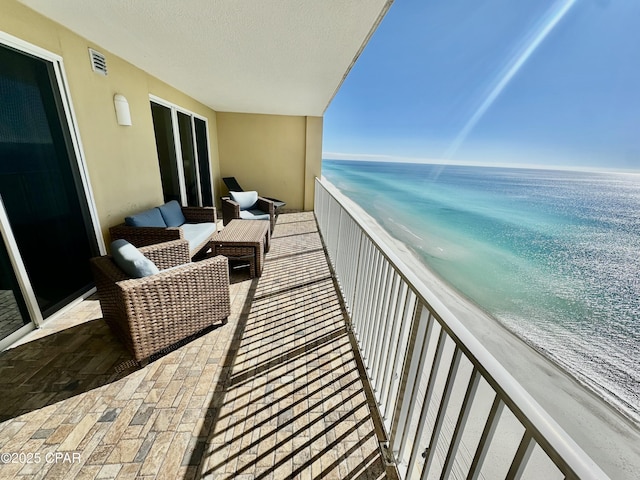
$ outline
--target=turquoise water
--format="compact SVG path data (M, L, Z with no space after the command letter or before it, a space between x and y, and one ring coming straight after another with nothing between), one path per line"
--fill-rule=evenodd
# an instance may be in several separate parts
M408 246L425 265L535 348L555 361L612 404L635 420L640 422L640 175L568 171L323 160L323 175L343 192L367 210L388 232Z

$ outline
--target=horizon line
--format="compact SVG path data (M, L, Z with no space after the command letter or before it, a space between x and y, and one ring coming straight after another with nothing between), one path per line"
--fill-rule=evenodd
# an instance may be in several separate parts
M489 162L483 161L457 160L452 160L424 157L406 157L381 154L356 154L333 152L322 152L322 160L351 161L367 161L387 163L406 163L436 165L465 166L525 169L552 170L580 171L608 173L619 173L640 174L640 168L634 169L630 168L571 165L556 165L528 163Z

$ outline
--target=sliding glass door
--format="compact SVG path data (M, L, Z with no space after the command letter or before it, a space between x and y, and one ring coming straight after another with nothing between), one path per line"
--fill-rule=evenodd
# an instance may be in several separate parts
M199 118L193 117L196 145L196 150L198 161L198 167L200 182L200 193L203 206L214 206L211 176L209 150L207 136L207 123Z
M192 117L182 112L177 112L178 127L180 142L182 162L182 168L184 176L184 187L186 198L186 204L190 206L200 206L201 202L200 195L196 153L195 148L195 141L193 132Z
M151 106L158 158L159 162L163 192L165 201L177 200L180 203L182 203L180 180L178 172L178 160L173 128L172 113L170 109L162 105L151 102Z
M100 254L80 171L63 97L59 87L59 66L50 61L0 44L0 196L6 212L6 221L1 225L4 242L0 247L0 296L6 300L0 320L10 311L4 326L29 323L24 301L16 285L16 269L8 259L6 239L9 234L15 239L16 251L11 254L20 257L40 311L45 318L93 287L88 261L90 257ZM6 336L6 328L0 335Z
M151 106L157 150L164 196L165 201L176 200L186 206L213 206L213 192L212 188L206 120L200 118L191 113L181 110L174 106L161 101L151 100Z

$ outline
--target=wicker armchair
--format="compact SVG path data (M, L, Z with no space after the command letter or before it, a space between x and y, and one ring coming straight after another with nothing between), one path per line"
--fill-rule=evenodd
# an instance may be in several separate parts
M110 228L110 232L111 240L124 239L137 247L141 247L185 238L184 232L182 227L133 227L122 223ZM215 224L217 221L217 215L215 207L182 207L182 211L187 223L211 223ZM208 246L208 239L204 242L192 249L190 253L191 257L195 256L199 251Z
M163 350L220 321L224 324L230 312L230 301L228 263L225 257L219 256L192 263L189 254L188 242L184 239L140 248L141 252L161 269L170 269L147 277L131 279L113 262L111 255L94 258L90 261L104 318L113 332L125 345L132 354L136 361L145 363L150 356Z
M242 219L240 205L228 197L222 197L221 202L223 218L223 225L227 225L231 220L238 219ZM258 197L258 200L255 206L255 210L251 210L251 212L261 211L261 213L269 214L270 226L270 231L273 232L276 220L275 208L273 201L270 200L263 197Z

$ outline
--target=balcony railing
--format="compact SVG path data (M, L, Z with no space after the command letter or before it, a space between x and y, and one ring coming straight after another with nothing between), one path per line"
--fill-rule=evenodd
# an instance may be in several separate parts
M595 463L544 410L406 265L368 224L364 213L358 215L350 202L328 181L315 179L315 215L348 312L351 324L383 421L390 455L396 463L401 477L406 479L449 478L535 478L604 479L608 477Z

